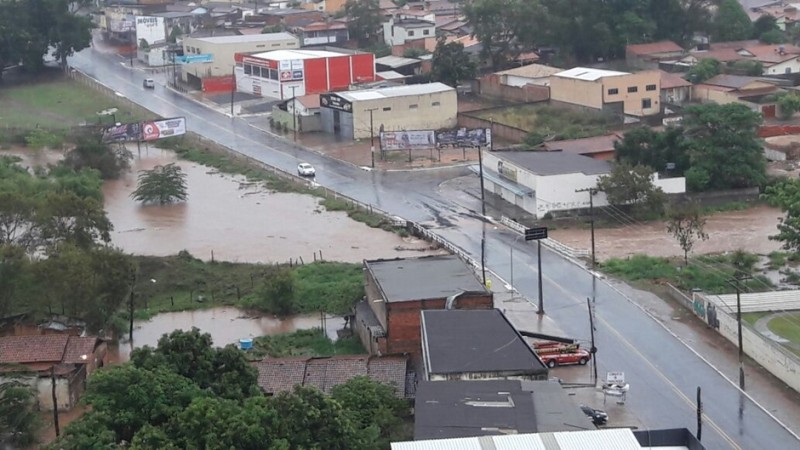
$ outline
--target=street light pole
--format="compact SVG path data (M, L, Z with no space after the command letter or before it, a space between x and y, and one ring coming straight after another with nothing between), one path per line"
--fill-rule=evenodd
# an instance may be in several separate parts
M745 378L743 365L744 360L742 326L741 305L741 301L740 297L741 293L741 282L753 278L748 276L741 276L741 274L737 274L733 279L728 281L736 288L737 320L738 344L739 376L739 386L741 390L745 390Z
M375 168L375 156L374 133L373 111L378 110L376 108L367 109L370 115L370 126L371 148L370 147L371 155L371 168Z
M539 297L537 314L542 315L544 314L543 305L543 291L542 274L541 251L541 238L537 242L537 255L538 277L538 295Z
M292 108L293 130L293 138L296 143L297 140L297 131L296 116L297 118L296 101L295 91L298 86L289 86L292 91Z

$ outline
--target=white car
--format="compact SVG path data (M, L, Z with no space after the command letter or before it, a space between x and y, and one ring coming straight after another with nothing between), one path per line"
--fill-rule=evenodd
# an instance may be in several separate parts
M300 163L297 167L297 171L299 176L303 176L314 177L315 175L315 170L313 166L307 163Z
M154 89L155 87L155 83L154 79L150 78L147 78L143 80L143 87L145 88Z

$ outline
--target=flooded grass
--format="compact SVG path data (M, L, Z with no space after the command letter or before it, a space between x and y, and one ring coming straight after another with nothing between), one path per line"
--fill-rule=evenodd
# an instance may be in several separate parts
M346 338L341 338L335 341L322 334L319 328L300 330L295 332L255 338L253 350L248 354L256 359L267 357L311 356L312 357L361 354L367 353L356 335Z
M290 314L300 314L323 311L329 314L339 315L348 313L353 305L364 296L362 265L356 263L320 262L294 266L220 262L204 262L183 251L180 255L164 257L136 256L139 267L134 320L146 320L159 313L165 312L204 309L220 306L234 306L255 309L263 313L276 313L264 306L273 303L263 297L269 294L262 291L263 281L282 268L290 268L294 286ZM129 317L127 311L120 313L122 323Z

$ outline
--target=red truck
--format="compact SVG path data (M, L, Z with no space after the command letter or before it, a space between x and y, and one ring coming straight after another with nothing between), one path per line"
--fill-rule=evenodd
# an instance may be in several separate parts
M559 365L575 364L586 365L591 358L591 353L584 349L580 348L580 344L568 344L557 342L540 342L533 344L534 349L542 360L549 368L553 368Z

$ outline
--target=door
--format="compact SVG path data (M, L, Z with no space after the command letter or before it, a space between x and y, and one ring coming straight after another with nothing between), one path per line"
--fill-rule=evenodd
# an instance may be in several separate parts
M776 115L776 105L765 105L764 107L763 105L761 111L764 118L774 118Z
M333 114L333 128L334 134L339 135L341 132L341 122L340 111L334 109Z

